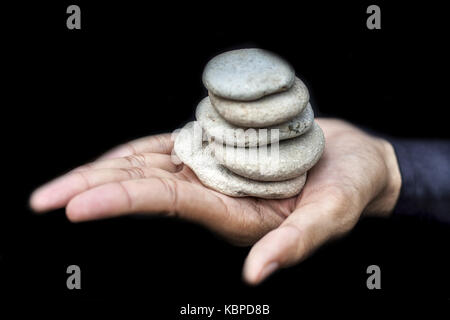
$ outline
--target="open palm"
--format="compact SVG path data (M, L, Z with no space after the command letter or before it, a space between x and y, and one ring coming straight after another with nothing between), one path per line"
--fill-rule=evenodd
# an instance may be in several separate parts
M321 119L317 120L325 133L326 145L322 158L308 174L306 185L300 195L288 199L272 200L253 198L232 198L203 186L191 169L184 165L175 165L171 158L173 143L170 134L147 137L122 145L106 154L94 162L80 167L36 190L29 200L34 211L42 212L66 206L67 217L72 221L84 221L112 217L131 213L162 214L188 219L202 224L225 237L235 244L246 245L255 243L247 259L244 270L245 278L251 283L257 283L280 266L287 266L298 262L327 240L345 233L353 227L363 211L380 214L390 212L398 196L399 182L395 159L389 156L392 152L390 145L383 140L373 138L343 121Z

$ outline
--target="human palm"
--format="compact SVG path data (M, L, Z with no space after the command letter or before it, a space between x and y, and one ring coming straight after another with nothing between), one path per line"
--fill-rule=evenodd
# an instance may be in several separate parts
M235 244L246 245L255 243L247 259L244 269L244 277L251 283L258 283L279 266L287 266L298 262L327 240L344 234L354 226L363 212L375 214L387 214L393 207L398 195L400 180L392 147L385 141L371 137L354 127L340 120L317 119L326 137L326 146L323 156L313 169L309 171L306 185L299 195L288 199L272 200L248 197L242 198L233 198L203 186L192 170L184 165L176 165L171 158L173 143L169 134L143 138L118 147L94 162L76 169L33 192L30 202L33 210L41 212L66 206L67 217L72 221L83 221L117 216L131 213L164 214L175 216L200 223L220 234Z

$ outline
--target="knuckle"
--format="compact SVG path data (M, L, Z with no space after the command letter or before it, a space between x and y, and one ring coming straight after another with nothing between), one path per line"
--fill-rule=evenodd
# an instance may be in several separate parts
M134 167L138 166L143 167L146 165L146 159L144 155L142 154L131 154L133 155L126 156L125 159L130 165Z
M79 172L74 172L75 175L79 176L82 181L84 182L86 189L91 189L91 187L92 187L90 182L86 174L82 171L77 171Z
M123 168L119 169L121 170L127 174L130 179L141 179L146 178L146 175L143 169L139 167L132 167L130 168Z
M133 198L130 193L129 190L123 181L120 181L116 183L122 190L127 200L127 206L128 210L132 211L135 207L135 204Z
M312 234L308 230L308 228L301 228L293 223L288 223L283 225L289 233L289 237L286 238L291 249L292 254L286 257L287 261L284 263L287 265L291 265L295 263L299 260L307 256L314 248L314 238Z
M168 140L165 135L155 135L154 138L158 147L163 151L161 152L166 153L170 152L171 148L171 146L168 142Z
M179 212L179 202L178 198L179 194L179 188L178 184L175 180L171 179L162 178L158 178L161 183L163 186L166 192L168 199L169 206L168 207L168 215L171 216L177 216Z

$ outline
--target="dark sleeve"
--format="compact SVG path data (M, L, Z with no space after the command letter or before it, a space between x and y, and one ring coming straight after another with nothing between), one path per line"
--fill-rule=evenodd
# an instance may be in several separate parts
M403 215L418 216L425 219L429 219L444 223L450 223L450 141L446 141L393 139L388 138L395 150L398 161L402 179L402 185L399 198L393 213L395 215Z

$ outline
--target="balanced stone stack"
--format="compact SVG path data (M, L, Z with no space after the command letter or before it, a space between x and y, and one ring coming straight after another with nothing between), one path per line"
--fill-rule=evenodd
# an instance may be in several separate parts
M197 106L196 115L197 121L189 123L179 133L175 141L175 153L184 163L192 169L203 184L222 193L235 197L250 196L271 199L287 198L298 194L302 189L306 181L307 171L316 164L323 152L325 142L322 130L314 121L314 115L309 100L309 92L304 83L296 77L293 68L285 61L272 53L259 49L243 49L226 52L217 56L208 62L203 73L203 82L209 93Z

